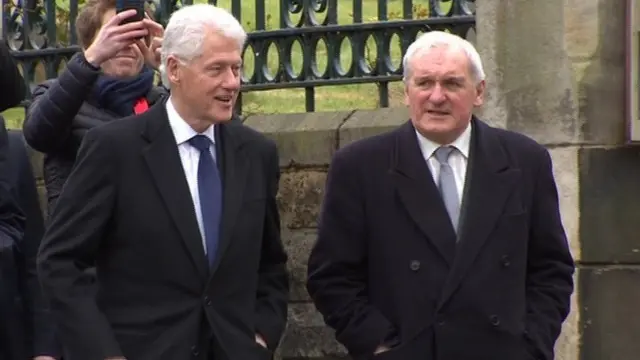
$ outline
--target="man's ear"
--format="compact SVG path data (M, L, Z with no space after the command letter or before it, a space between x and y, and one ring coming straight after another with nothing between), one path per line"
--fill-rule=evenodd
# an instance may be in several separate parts
M486 84L485 80L481 80L476 86L476 97L475 97L473 105L476 107L482 106L484 102L484 97Z
M167 58L165 70L166 76L172 84L173 83L179 84L181 76L180 75L180 60L170 54Z

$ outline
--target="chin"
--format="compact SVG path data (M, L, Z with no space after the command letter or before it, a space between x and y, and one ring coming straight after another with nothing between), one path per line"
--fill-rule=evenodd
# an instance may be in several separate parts
M228 117L225 117L219 118L218 122L221 123L227 122L231 121L232 117L231 113Z
M222 123L230 121L232 117L232 113L228 113L230 114L227 116L224 115L226 114L217 113L215 114L213 114L208 117L210 122L213 124L220 123Z
M228 121L232 118L233 114L233 110L232 109L226 110L228 109L217 109L211 113L211 117L217 121L218 122L223 122Z
M140 72L141 72L142 68L136 68L129 66L124 66L120 68L117 68L116 71L120 77L128 78L137 76Z

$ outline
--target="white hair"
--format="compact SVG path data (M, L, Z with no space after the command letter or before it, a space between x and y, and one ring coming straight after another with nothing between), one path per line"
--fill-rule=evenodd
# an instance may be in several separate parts
M478 83L485 80L485 74L480 56L473 44L461 37L447 32L439 31L429 31L416 39L408 48L403 58L403 81L406 82L410 75L410 63L412 58L425 51L432 48L446 47L461 50L466 56L469 61L471 74L475 82Z
M161 59L160 72L163 84L170 89L170 84L166 72L167 60L170 54L176 57L181 61L188 62L202 55L203 51L203 44L206 33L212 29L218 31L224 36L236 41L240 50L242 50L247 38L247 34L237 19L225 9L208 4L196 4L182 7L172 14L165 29L161 49Z

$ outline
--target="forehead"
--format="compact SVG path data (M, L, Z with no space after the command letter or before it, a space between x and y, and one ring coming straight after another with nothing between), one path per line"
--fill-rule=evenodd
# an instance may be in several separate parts
M470 77L470 63L468 57L461 49L445 47L435 47L420 51L410 60L410 67L413 75L420 76L459 76Z
M229 37L225 36L219 31L211 29L206 32L203 44L203 54L202 59L206 62L216 62L220 61L227 62L237 62L241 61L241 49L237 41Z

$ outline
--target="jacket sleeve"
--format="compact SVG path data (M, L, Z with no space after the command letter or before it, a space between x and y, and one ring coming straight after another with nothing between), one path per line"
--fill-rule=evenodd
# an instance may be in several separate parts
M552 169L552 162L547 150L543 148L538 158L540 164L535 182L533 205L531 215L531 229L527 265L526 292L526 303L527 315L525 323L525 339L528 346L530 355L535 359L550 360L554 358L554 346L561 331L562 324L570 312L570 300L573 289L573 282L574 264L561 220L559 208L558 195Z
M87 62L82 53L77 53L72 57L63 73L55 80L46 82L37 86L34 90L32 96L32 102L27 111L27 115L23 124L23 133L28 144L36 150L45 153L54 152L64 145L71 134L72 121L85 101L99 75L99 70Z
M289 282L287 268L287 256L281 240L279 211L276 201L280 175L278 155L276 145L271 142L271 148L264 153L268 154L266 161L268 189L264 225L263 242L259 273L256 313L257 318L256 332L262 336L270 350L274 350L279 343L287 323L287 309L289 294Z
M364 200L361 184L361 177L357 170L357 160L350 152L350 146L336 152L329 169L323 203L318 226L318 239L311 252L308 263L307 289L318 311L322 314L327 325L334 329L337 340L346 347L353 356L370 356L378 346L393 341L396 329L390 321L374 306L369 302L367 297L368 273L366 262L366 238Z
M18 67L9 51L9 47L4 40L0 39L0 89L2 89L2 96L0 96L0 112L10 108L18 106L25 97L27 93L25 82L19 71Z
M103 359L122 356L122 352L111 327L104 313L99 308L93 295L91 282L85 281L87 268L94 263L112 217L116 196L117 162L112 158L114 139L103 131L104 127L97 127L87 133L80 148L75 166L63 189L52 214L38 253L37 268L44 295L48 299L55 324L58 326L60 339L69 357L81 359Z

